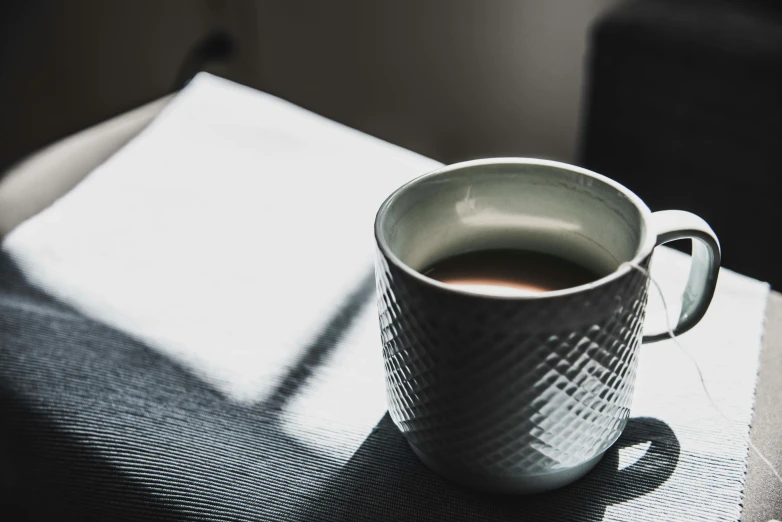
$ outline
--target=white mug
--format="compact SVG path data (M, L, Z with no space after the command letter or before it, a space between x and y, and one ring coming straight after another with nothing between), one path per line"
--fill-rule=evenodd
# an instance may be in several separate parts
M691 329L704 316L714 292L720 263L720 245L712 230L701 218L683 211L652 212L636 195L613 180L581 168L550 161L527 159L490 159L454 164L416 179L395 191L381 206L375 222L377 249L376 277L390 415L417 455L433 470L454 481L483 490L520 493L543 491L566 485L587 473L621 434L628 420L647 301L648 278L628 263L647 269L655 246L680 238L694 238L691 269L675 334ZM562 290L515 296L485 295L456 288L421 274L430 264L461 253L499 248L533 250L560 256L607 275L591 283ZM665 331L642 338L650 342L669 336Z

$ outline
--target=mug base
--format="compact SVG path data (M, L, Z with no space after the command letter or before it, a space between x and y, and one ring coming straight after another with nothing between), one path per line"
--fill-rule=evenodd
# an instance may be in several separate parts
M581 478L594 468L603 457L604 452L581 464L565 469L543 474L518 476L500 476L476 473L471 471L456 468L446 463L438 461L429 457L410 444L412 450L426 466L439 475L448 480L469 488L486 492L524 495L545 492L566 486Z

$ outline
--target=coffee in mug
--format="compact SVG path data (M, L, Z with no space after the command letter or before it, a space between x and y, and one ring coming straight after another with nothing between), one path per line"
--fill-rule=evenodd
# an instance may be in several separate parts
M422 271L423 275L463 290L494 295L523 295L530 292L544 292L569 288L592 282L603 276L578 263L565 258L531 250L507 249L496 249L467 252L438 261Z

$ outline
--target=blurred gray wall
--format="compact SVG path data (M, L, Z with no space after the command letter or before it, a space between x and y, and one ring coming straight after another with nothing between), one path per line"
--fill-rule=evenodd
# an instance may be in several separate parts
M264 4L259 15L262 22L262 85L269 91L345 123L446 162L479 156L526 155L565 160L572 160L578 127L587 29L594 18L614 2L610 0L469 0L429 1L325 2L306 8L312 2L284 2Z
M31 149L172 91L182 59L197 41L216 29L227 29L236 39L236 53L228 64L210 66L211 71L272 93L338 121L445 162L483 156L520 155L572 160L578 130L587 30L592 20L617 0L484 0L353 1L147 0L122 1L72 0L65 2L40 2L46 7L27 24L29 37L13 49L16 58L0 82L3 135L0 158Z

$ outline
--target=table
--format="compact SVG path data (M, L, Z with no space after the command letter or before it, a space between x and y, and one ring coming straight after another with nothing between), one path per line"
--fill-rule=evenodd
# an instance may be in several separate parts
M62 140L27 158L10 169L0 181L0 235L5 235L21 222L37 213L74 186L94 168L110 156L146 126L162 109L171 97L165 97ZM777 405L782 401L782 381L777 376L782 375L782 294L772 291L769 295L766 312L764 336L754 415L751 430L751 440L777 468L782 468L782 446L777 435L782 432L782 412ZM742 521L767 521L782 513L782 486L755 453L751 451L746 481Z

